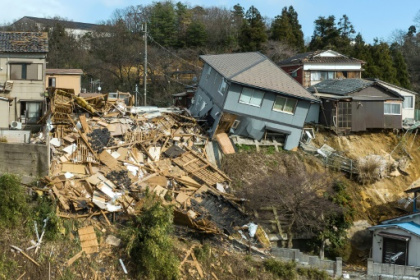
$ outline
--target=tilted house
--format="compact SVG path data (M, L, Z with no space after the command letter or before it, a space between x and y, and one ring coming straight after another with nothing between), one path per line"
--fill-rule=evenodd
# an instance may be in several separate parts
M205 119L212 125L209 131L211 138L219 133L226 132L259 140L264 137L275 138L284 143L284 148L289 150L297 147L305 121L317 121L319 106L319 101L299 84L265 56L258 52L227 54L215 55L204 55L200 57L205 63L194 101L190 108L192 115L196 117Z
M42 115L45 108L45 80L46 58L48 50L48 35L44 32L0 32L0 97L7 98L10 102L9 110L6 112L2 110L0 113L2 118L6 118L9 120L3 123L1 128L7 128L4 123L18 122L35 124Z
M343 79L341 80L326 80L308 89L322 101L319 118L319 122L339 133L356 132L379 128L402 129L402 106L404 97L397 92L387 87L383 86L380 82L362 79Z
M298 54L282 61L279 64L280 67L306 88L314 85L324 80L350 78L361 78L362 67L365 62L354 58L348 57L332 50L323 50L319 51L316 51Z

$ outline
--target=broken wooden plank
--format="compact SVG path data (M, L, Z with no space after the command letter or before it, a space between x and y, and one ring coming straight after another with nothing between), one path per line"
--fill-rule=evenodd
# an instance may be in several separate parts
M59 201L60 205L66 210L70 210L70 206L68 204L63 198L57 189L56 186L53 186L52 189L55 195Z
M84 131L84 133L88 133L90 132L89 125L87 123L86 116L84 115L80 115L79 118L81 124Z
M224 154L234 154L235 152L235 150L233 146L231 141L226 133L220 133L216 135L216 139L220 146Z
M67 263L67 266L73 265L72 264L81 257L84 251L82 250L79 252L67 261L66 265Z

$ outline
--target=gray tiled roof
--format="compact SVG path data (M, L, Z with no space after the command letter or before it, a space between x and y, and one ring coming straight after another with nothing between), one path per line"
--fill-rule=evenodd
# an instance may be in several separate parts
M0 32L0 52L15 53L48 53L48 33L44 32Z
M249 53L242 53L211 55L205 55L201 56L202 59L223 76L227 79L233 82L270 91L315 101L319 100L305 89L296 81L270 60L259 52L251 52Z
M298 54L292 57L286 59L280 62L279 61L279 65L298 65L303 64L308 62L311 63L347 63L351 62L353 63L355 62L364 64L364 61L354 58L345 56L340 54L340 56L333 57L325 56L317 56L321 53L325 52L325 50L320 50L316 51L303 53Z
M325 80L307 89L311 92L328 93L337 95L341 95L343 96L353 92L359 91L362 89L372 85L375 82L361 79L337 79L333 80ZM316 91L315 90L316 87Z
M73 29L92 30L99 25L89 23L77 22L64 20L52 19L34 17L28 16L26 16L17 21L17 22L21 21L30 20L43 25L46 26L52 26L57 23L58 23L64 27L67 28Z

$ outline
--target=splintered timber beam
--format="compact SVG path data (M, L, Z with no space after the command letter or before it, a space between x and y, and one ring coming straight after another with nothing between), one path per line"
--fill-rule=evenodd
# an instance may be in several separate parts
M84 134L78 129L77 128L76 124L75 124L70 115L67 115L70 121L76 129L82 139L85 143L88 148L95 158L97 160L99 160L97 155L95 151L92 148L89 142Z

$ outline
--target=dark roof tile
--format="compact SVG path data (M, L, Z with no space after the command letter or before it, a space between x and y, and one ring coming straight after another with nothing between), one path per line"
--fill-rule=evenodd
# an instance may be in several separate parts
M0 32L0 52L13 53L48 53L48 33L44 32Z

